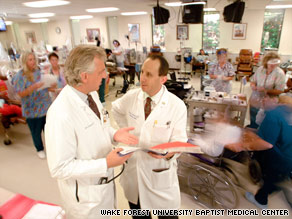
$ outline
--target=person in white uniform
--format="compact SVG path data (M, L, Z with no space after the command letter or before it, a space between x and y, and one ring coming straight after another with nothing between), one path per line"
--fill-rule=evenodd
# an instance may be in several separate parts
M113 40L113 42L114 48L112 52L116 57L117 67L125 68L124 67L124 52L122 47L121 46L119 41L117 40Z
M100 85L102 78L106 77L104 61L105 61L105 53L102 48L94 46L80 45L73 49L66 61L65 66L65 76L67 84L62 90L54 102L48 110L45 128L45 136L49 169L52 177L57 178L59 188L66 213L66 218L76 218L81 219L90 218L94 219L99 218L103 218L100 214L100 209L115 209L115 188L113 180L112 182L114 172L113 167L123 164L131 155L122 157L117 153L123 149L112 149L112 145L116 142L121 142L127 144L138 144L138 138L128 132L135 128L124 128L117 131L112 128L109 124L109 118L99 99L97 91Z
M168 91L164 85L167 79L167 75L169 66L167 62L162 56L154 55L146 59L142 67L141 80L141 88L128 91L123 97L117 100L112 103L112 113L117 123L120 127L124 127L131 126L135 127L133 134L139 137L139 143L135 146L143 148L148 148L163 143L178 141L185 142L187 141L186 125L187 121L187 110L183 101ZM178 154L170 153L164 156L160 156L142 151L138 151L128 160L123 174L120 181L131 209L178 209L180 206L180 192L177 171L177 160Z

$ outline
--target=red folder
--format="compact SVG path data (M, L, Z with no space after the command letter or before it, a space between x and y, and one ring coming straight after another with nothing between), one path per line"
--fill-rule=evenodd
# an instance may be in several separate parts
M202 153L199 146L188 143L182 142L168 142L170 143L165 143L154 146L150 148L152 150L158 152L180 152L197 153Z
M17 194L1 206L0 207L0 215L2 215L3 219L19 219L23 218L28 211L32 208L32 206L38 203L46 204L56 206L53 204L47 203L40 201L34 200L25 196L20 194Z

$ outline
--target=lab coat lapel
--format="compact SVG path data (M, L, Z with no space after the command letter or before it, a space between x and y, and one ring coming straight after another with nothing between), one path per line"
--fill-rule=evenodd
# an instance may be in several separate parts
M144 105L144 100L143 93L142 89L141 89L138 95L138 105L135 107L137 107L138 115L140 115L142 116L139 116L138 121L139 127L141 127L145 121Z
M162 89L164 89L162 96L159 102L156 107L152 110L147 119L145 122L148 123L149 120L152 124L154 119L155 120L159 119L159 117L161 117L163 113L166 113L164 109L165 109L168 103L169 97L168 91L167 90L165 86L163 86ZM144 107L143 109L143 114L144 112Z
M71 106L74 107L78 107L80 111L80 117L82 117L82 119L81 120L85 127L91 126L89 125L93 123L91 119L96 117L97 120L99 120L97 116L95 114L85 102L74 92L70 86L68 86L66 90L66 92L70 98L68 98L71 103ZM64 90L66 88L65 86ZM81 113L84 112L84 114ZM84 116L85 115L87 116Z

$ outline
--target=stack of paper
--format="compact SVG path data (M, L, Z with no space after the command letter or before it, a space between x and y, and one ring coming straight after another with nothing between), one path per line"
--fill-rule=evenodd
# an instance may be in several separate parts
M43 89L51 87L53 84L57 84L57 76L50 74L43 74L40 81L41 82L45 83L43 85L43 86L38 89L38 91Z
M44 204L38 203L33 206L22 219L54 219L58 218L62 219L63 218L62 213L62 208L59 206L55 206Z

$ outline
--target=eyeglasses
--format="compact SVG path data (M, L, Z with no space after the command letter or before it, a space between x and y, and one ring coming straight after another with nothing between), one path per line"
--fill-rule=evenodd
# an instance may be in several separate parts
M228 53L224 50L220 50L217 54L219 55Z

